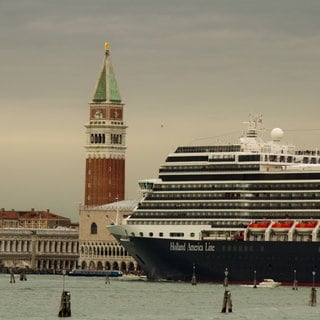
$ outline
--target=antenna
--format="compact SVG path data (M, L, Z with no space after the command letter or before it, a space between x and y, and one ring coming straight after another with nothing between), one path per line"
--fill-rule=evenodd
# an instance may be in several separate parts
M249 115L249 121L243 123L247 124L246 137L251 138L256 138L257 136L258 131L263 131L264 129L262 125L262 115L260 114L254 116L250 114Z

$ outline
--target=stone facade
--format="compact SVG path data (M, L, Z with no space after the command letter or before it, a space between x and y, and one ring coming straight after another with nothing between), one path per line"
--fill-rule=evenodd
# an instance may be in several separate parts
M10 228L8 229L0 229L0 268L4 271L10 268L18 269L25 268L33 272L41 272L50 273L59 272L62 270L70 270L77 267L79 256L79 231L66 228L46 229L34 229Z
M126 272L136 272L139 268L136 262L106 229L107 225L115 224L117 223L121 224L123 219L132 213L133 209L138 202L127 200L96 207L82 207L80 210L80 216L79 223L80 227L79 232L79 248L80 252L79 265L82 269L109 269L119 270Z

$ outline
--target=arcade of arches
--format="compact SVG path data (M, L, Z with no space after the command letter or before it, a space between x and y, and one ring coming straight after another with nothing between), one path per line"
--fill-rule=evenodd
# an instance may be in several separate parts
M77 267L79 256L78 230L64 229L4 229L0 229L0 268L5 271L6 268L26 268L30 270L39 272L43 271L49 273L62 270L70 270Z
M121 201L115 204L110 204L100 209L95 208L91 209L85 208L80 211L80 219L79 230L63 228L47 229L9 228L0 228L0 270L4 271L10 268L26 268L38 272L46 272L51 273L63 270L71 270L75 268L90 269L109 269L120 270L124 272L141 272L137 263L115 239L107 230L106 226L112 224L117 221L122 224L122 219L132 213L132 208L137 204L127 201Z
M101 242L103 241L85 241L80 244L80 265L81 269L116 270L120 270L126 273L131 273L140 270L135 260L129 256L125 249L121 246L115 241Z
M125 200L97 207L84 206L80 208L79 214L80 218L79 225L79 267L82 269L95 269L120 270L125 273L131 273L140 272L140 269L135 259L129 255L127 251L123 248L107 230L107 226L117 222L121 224L123 219L127 216L131 214L136 203L128 200Z

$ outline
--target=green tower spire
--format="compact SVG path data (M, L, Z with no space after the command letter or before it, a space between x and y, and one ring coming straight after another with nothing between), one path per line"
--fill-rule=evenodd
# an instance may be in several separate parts
M105 55L102 67L98 81L95 88L93 97L92 102L121 102L121 98L116 79L115 74L111 62L110 54L109 49L109 43L105 42Z

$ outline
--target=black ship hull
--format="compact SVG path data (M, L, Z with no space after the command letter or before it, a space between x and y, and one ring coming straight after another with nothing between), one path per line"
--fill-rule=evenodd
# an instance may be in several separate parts
M200 282L222 282L224 278L224 272L227 267L229 282L252 282L256 273L257 282L268 277L284 283L293 283L295 277L299 284L313 283L314 271L316 280L320 264L320 242L256 241L203 241L160 239L136 237L124 240L117 237L126 250L133 256L150 279L161 279L179 281L191 281L194 266L196 279Z

